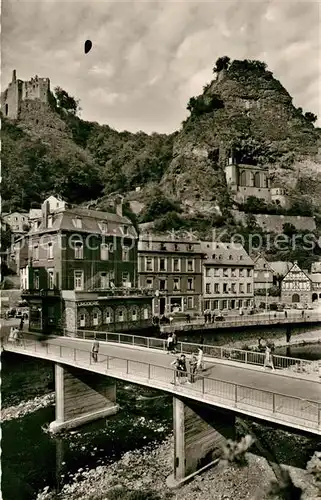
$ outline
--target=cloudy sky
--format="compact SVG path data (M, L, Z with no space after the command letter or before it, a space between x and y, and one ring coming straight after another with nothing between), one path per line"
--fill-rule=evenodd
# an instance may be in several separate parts
M318 123L321 127L320 90L320 54L321 26L319 2L285 0L217 1L162 1L52 0L2 0L2 88L6 87L15 68L20 79L27 79L36 74L50 78L52 88L59 85L81 101L81 117L107 124L119 130L171 132L177 129L187 113L186 104L190 96L200 93L204 84L212 79L212 68L218 56L227 55L234 59L263 59L293 97L295 104L320 116ZM93 47L89 54L84 55L83 46L85 39L92 39Z

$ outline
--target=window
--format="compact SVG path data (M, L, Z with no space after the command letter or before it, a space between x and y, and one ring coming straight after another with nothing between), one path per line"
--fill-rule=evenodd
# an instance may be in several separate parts
M187 300L187 309L189 310L193 309L194 305L193 297L188 297Z
M76 241L74 244L74 258L77 259L83 259L83 243L80 241Z
M154 270L153 267L153 258L151 257L146 257L145 260L145 270L149 272Z
M103 260L108 260L109 258L109 249L108 244L101 244L100 249L100 259Z
M206 283L206 287L205 292L206 294L210 294L211 292L211 285L210 283Z
M40 246L36 245L34 247L34 260L39 260L39 247Z
M233 259L232 255L229 255L229 260L232 260Z
M106 311L106 323L110 323L111 321L111 316L110 311Z
M228 269L229 268L223 268L223 275L224 277L228 277L229 276Z
M137 310L133 310L132 313L132 321L137 321Z
M180 259L173 259L173 271L176 272L180 272Z
M242 283L239 284L239 289L240 293L244 293L244 284Z
M126 262L130 261L129 260L129 248L125 246L122 249L122 260Z
M163 291L166 290L166 280L164 279L160 279L159 282L159 290Z
M77 228L82 228L82 219L78 217L77 217L73 219L72 218L73 225Z
M53 259L53 245L50 241L48 244L47 257L49 259Z
M37 291L40 288L39 283L39 271L34 271L34 287Z
M124 235L128 235L128 226L127 225L123 227L123 231Z
M104 289L108 288L108 273L106 272L101 272L100 275L100 289Z
M74 271L74 289L79 291L83 290L84 286L84 276L83 271Z
M247 269L247 277L251 277L252 275L252 270L251 269Z
M180 278L174 278L174 283L173 290L175 291L179 291L180 289Z
M128 287L130 276L129 277L129 272L123 272L122 275L122 283L123 287Z
M211 275L211 269L207 267L205 269L205 275L206 277L210 277Z
M214 292L215 294L219 294L220 292L219 284L217 283L215 283L214 286Z
M153 288L153 278L147 278L146 280L146 284L147 288Z
M212 257L213 260L217 259L216 258L216 254L213 254Z
M257 278L258 276L258 272L254 272L254 278Z
M192 244L188 244L187 246L187 250L189 251L193 251L193 245Z
M243 256L241 254L240 256L240 260L243 260Z
M48 287L49 289L53 289L54 287L54 270L52 269L48 269Z
M247 284L247 293L251 293L251 284Z
M99 320L98 316L98 312L94 312L93 315L93 326L98 326L98 320Z
M53 220L53 216L51 215L49 216L48 217L48 222L47 224L48 228L52 228Z
M85 314L81 314L80 317L80 327L85 327Z
M115 274L114 270L110 270L112 271L109 271L109 286L113 287L114 286L115 278Z
M193 290L194 288L194 279L192 278L188 278L187 283L187 289L189 290Z
M244 277L244 269L240 268L239 273L239 277Z
M194 272L194 261L193 259L189 259L188 261L187 259L187 271L190 272Z
M123 310L120 310L118 314L118 320L119 322L123 322L124 321L124 317Z
M214 277L220 277L220 269L218 268L214 268Z
M159 270L162 271L166 271L167 268L166 263L166 259L164 258L160 258L159 261Z
M204 305L204 309L207 310L205 309L210 309L210 301L209 300L205 300Z
M231 285L231 292L235 294L236 292L236 285L237 284L233 283Z
M178 244L176 242L174 245L174 250L177 251L179 250Z
M223 309L227 309L228 305L228 301L227 300L223 300L222 303Z
M219 302L218 300L214 300L213 303L213 309L216 310L219 308Z
M223 293L228 293L228 285L225 283L223 283Z
M146 320L147 320L149 316L148 309L149 308L144 308L143 314L143 318Z
M237 269L233 268L231 270L231 275L232 277L236 277L236 270Z

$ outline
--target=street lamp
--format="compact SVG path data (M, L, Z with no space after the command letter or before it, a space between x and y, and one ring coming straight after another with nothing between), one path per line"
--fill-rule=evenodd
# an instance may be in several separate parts
M268 297L268 282L269 274L270 273L266 272L265 271L264 276L266 279L266 290L265 303L265 307L267 313Z

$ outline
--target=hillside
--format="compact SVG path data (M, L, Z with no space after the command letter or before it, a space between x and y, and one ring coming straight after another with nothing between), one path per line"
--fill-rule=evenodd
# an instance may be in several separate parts
M121 192L141 208L148 204L141 216L142 221L150 221L149 206L155 197L161 201L159 214L154 209L154 216L182 212L182 217L201 217L212 212L212 225L216 223L219 211L228 214L233 205L226 182L223 168L231 151L238 162L268 166L274 179L286 186L288 194L294 199L308 198L314 212L319 210L321 194L321 133L313 124L313 115L294 107L291 96L266 68L266 64L255 61L229 61L226 57L218 59L216 68L217 78L205 86L202 95L191 98L187 106L190 114L179 131L171 135L119 132L107 126L84 121L57 104L54 96L50 105L33 101L25 102L18 119L14 121L5 119L2 126L3 210L28 209L32 202L39 202L49 193L57 193L76 204L99 199L98 206L113 192Z

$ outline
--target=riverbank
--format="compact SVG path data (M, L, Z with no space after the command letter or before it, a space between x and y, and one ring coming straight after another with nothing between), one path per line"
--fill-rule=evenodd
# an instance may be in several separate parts
M21 418L30 413L32 413L42 408L54 405L55 401L55 393L50 393L50 394L39 396L27 401L23 401L17 405L10 406L1 410L1 418L2 422L9 421L15 419Z
M271 480L275 479L271 469L265 459L248 453L248 465L240 470L237 466L232 465L225 468L213 468L196 477L193 482L187 484L176 490L170 490L166 485L166 478L172 473L173 455L173 437L169 436L162 444L154 448L150 446L142 449L127 453L117 462L109 466L101 466L88 471L79 470L72 478L72 483L64 486L59 495L54 492L49 492L47 488L37 496L37 500L114 500L118 499L127 500L167 500L171 499L180 500L246 500L265 500ZM296 485L307 489L301 500L315 500L319 498L316 488L312 485L310 476L304 471L290 467L291 475Z

